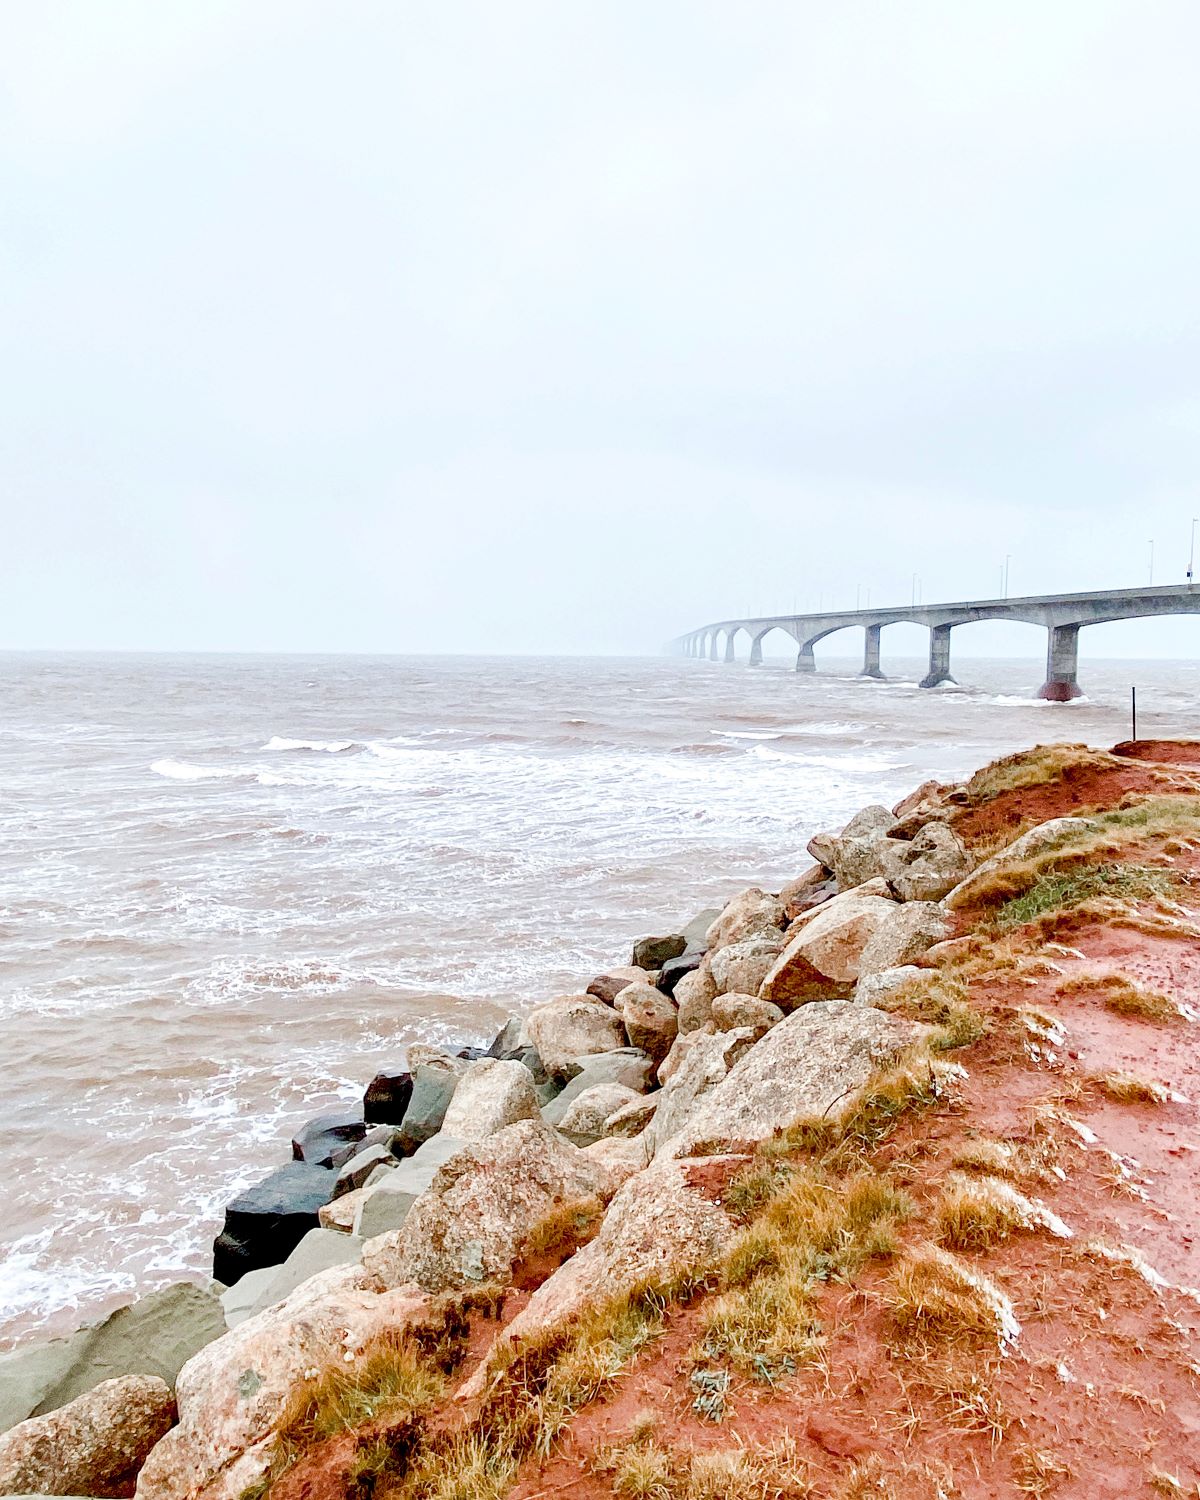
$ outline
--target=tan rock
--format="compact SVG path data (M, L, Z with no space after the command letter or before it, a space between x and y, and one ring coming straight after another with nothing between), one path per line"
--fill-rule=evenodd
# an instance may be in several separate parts
M710 1020L703 1029L679 1035L674 1042L670 1051L658 1068L657 1077L660 1084L664 1086L678 1070L693 1047L698 1044L704 1036L712 1035L716 1031L715 1024Z
M645 1143L638 1137L605 1137L584 1148L584 1153L594 1161L600 1163L611 1174L611 1179L618 1187L631 1177L645 1168L649 1159Z
M627 1138L639 1135L647 1126L658 1108L659 1094L640 1096L614 1111L605 1122L605 1132L607 1136Z
M756 1033L746 1027L714 1034L692 1033L697 1039L687 1052L681 1064L664 1085L658 1096L658 1107L643 1136L652 1155L657 1154L666 1142L676 1136L694 1115L701 1100L726 1078L729 1072L754 1044Z
M711 956L711 975L719 993L735 992L755 994L787 943L782 931L775 930L768 934L761 934L725 946Z
M667 1281L681 1270L715 1266L732 1245L739 1228L720 1202L730 1178L748 1159L742 1156L656 1163L627 1181L613 1199L597 1236L543 1283L497 1342L513 1346L562 1326L585 1307L600 1304L647 1281ZM459 1393L464 1398L479 1394L486 1387L487 1360Z
M897 904L881 896L854 890L834 898L795 924L801 928L776 961L760 987L759 996L787 1008L814 998L828 997L840 987L848 988L858 979L861 954L877 928L895 914Z
M665 1058L678 1032L677 1009L674 1000L657 989L648 985L630 985L619 994L615 1008L623 1021L630 1045L648 1053L655 1067Z
M710 926L706 935L706 945L709 953L752 936L781 930L784 922L784 908L778 898L770 895L757 888L750 888L738 894L724 907L720 915Z
M345 1194L320 1207L318 1211L318 1220L321 1227L349 1234L353 1231L355 1220L359 1207L373 1191L372 1186L364 1185Z
M945 896L945 905L953 910L970 904L992 876L1009 864L1020 862L1060 843L1068 846L1072 838L1091 832L1096 826L1090 819L1062 817L1050 820L1027 831L1004 849L980 865Z
M893 1057L919 1035L919 1027L876 1009L841 1001L808 1004L785 1018L744 1054L723 1078L694 1103L680 1129L667 1140L661 1132L656 1141L657 1155L686 1156L702 1143L706 1149L734 1149L754 1144L809 1117L837 1118L852 1107L858 1092L876 1067ZM663 1119L664 1099L654 1125Z
M103 1382L56 1411L24 1421L0 1436L0 1495L133 1496L138 1472L153 1448L173 1425L176 1415L176 1402L167 1384L155 1376L129 1375Z
M699 1030L711 1019L711 1003L718 992L707 957L697 969L683 976L678 982L674 991L674 997L677 1007L677 1022L679 1034Z
M176 1389L180 1422L153 1448L138 1478L137 1500L184 1500L199 1491L231 1500L263 1477L270 1461L273 1428L294 1389L310 1372L325 1368L333 1359L349 1364L376 1333L419 1322L427 1316L428 1300L412 1287L381 1294L375 1281L357 1265L334 1267L303 1283L283 1302L251 1318L199 1352L181 1370Z
M625 1029L620 1018L611 1007L585 995L561 997L536 1008L526 1018L526 1027L531 1043L537 1049L547 1073L559 1078L570 1079L580 1072L580 1058L623 1048L626 1044Z
M607 1199L617 1186L601 1160L590 1157L540 1121L520 1121L459 1152L437 1171L429 1188L417 1198L399 1229L367 1241L363 1248L364 1269L386 1287L414 1284L429 1292L452 1290L507 1277L531 1228L554 1208L569 1200L597 1196Z
M927 823L909 842L900 843L889 876L889 883L902 902L940 900L972 871L975 861L952 830L944 822Z
M721 995L713 1004L713 1021L719 1032L741 1028L746 1028L761 1036L784 1018L784 1012L771 1002L759 999L753 994L733 992Z
M521 1062L487 1058L470 1062L456 1088L442 1125L442 1133L463 1140L478 1140L522 1119L531 1119L539 1116L539 1104L530 1072Z
M859 957L858 970L860 976L877 973L883 970L909 964L936 943L949 937L954 925L940 905L935 903L914 901L893 907L891 912L875 929Z
M610 1133L607 1124L610 1116L631 1105L643 1107L646 1098L638 1092L618 1083L599 1084L584 1091L575 1098L556 1127L575 1145L584 1146L594 1143Z

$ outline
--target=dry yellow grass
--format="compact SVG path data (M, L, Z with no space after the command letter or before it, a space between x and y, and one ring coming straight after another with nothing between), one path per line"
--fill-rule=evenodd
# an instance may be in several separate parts
M654 1443L605 1448L596 1455L594 1470L610 1478L613 1495L633 1500L806 1500L813 1492L794 1440L787 1436L768 1446L750 1445L698 1452L661 1447Z
M1120 1015L1161 1024L1182 1020L1184 1014L1177 1002L1161 992L1143 986L1131 976L1116 970L1089 970L1076 974L1059 984L1056 992L1061 996L1098 995L1106 1008Z
M995 761L975 773L966 784L969 805L978 806L993 800L1002 793L1061 781L1069 775L1085 770L1128 770L1130 763L1105 752L1093 750L1081 743L1054 743L1033 748Z
M896 1262L882 1293L893 1331L904 1346L914 1343L943 1347L964 1342L982 1343L994 1347L1012 1342L1019 1331L1011 1305L1001 1291L946 1250L933 1245L913 1246Z
M1166 1086L1133 1074L1122 1072L1114 1072L1097 1077L1094 1081L1096 1087L1114 1102L1125 1104L1145 1104L1162 1105L1170 1102L1172 1095Z

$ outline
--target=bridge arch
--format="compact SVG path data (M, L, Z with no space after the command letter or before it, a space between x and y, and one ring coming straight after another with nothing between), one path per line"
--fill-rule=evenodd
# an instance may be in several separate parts
M790 628L780 621L770 621L755 633L748 624L746 628L751 637L750 666L761 666L763 658L763 642L776 631L795 644L798 638Z

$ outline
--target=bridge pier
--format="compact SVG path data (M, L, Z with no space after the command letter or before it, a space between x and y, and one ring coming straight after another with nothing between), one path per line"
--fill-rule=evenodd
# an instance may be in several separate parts
M719 660L718 643L718 633L714 631L710 637L709 646L709 659L715 662Z
M734 663L736 659L735 654L735 632L730 631L726 633L726 639L724 655L724 659L726 663Z
M929 670L919 685L923 688L933 688L944 682L954 682L950 669L950 642L951 626L944 624L930 628L930 641Z
M880 665L880 652L882 625L870 625L865 628L864 666L860 675L880 679L884 677Z
M1065 702L1083 696L1077 680L1078 646L1079 625L1051 626L1048 631L1046 680L1036 695L1041 699L1058 702Z
M751 644L749 662L750 667L760 666L762 662L763 651L762 650L762 637L753 637Z
M816 666L812 642L803 642L800 646L795 667L796 673L812 674L816 672Z

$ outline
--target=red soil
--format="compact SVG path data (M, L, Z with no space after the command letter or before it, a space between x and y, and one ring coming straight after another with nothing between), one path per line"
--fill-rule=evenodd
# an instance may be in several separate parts
M838 1496L857 1459L877 1454L888 1484L854 1492L894 1500L983 1500L1044 1494L1067 1500L1163 1494L1200 1496L1200 1292L1200 1113L1200 1028L1188 1020L1164 1026L1112 1013L1100 992L1057 993L1065 978L1112 968L1200 1009L1200 943L1191 937L1164 937L1083 920L1038 963L971 983L972 1003L992 1018L991 1035L955 1056L970 1071L952 1104L905 1121L876 1153L919 1203L906 1237L927 1235L941 1181L961 1150L982 1139L1029 1145L1052 1135L1059 1176L1019 1185L1066 1221L1072 1238L1020 1232L986 1253L959 1252L1011 1297L1022 1331L1010 1351L937 1350L915 1360L890 1333L883 1298L887 1267L825 1292L826 1359L776 1388L733 1377L726 1419L714 1425L694 1412L689 1374L703 1303L670 1309L666 1329L619 1377L615 1394L580 1411L546 1463L527 1462L510 1500L600 1500L613 1494L612 1481L597 1465L597 1450L623 1442L642 1413L654 1414L657 1441L673 1453L770 1444L785 1434L795 1440L816 1500ZM1009 794L962 814L956 826L978 840L1008 826L1117 802L1128 792L1163 792L1168 751L1176 764L1200 765L1200 745L1154 744L1159 763L1102 769ZM339 1500L348 1493L349 1448L341 1440L313 1452L272 1490L272 1500ZM1094 1081L1117 1071L1163 1083L1182 1097L1165 1105L1113 1103ZM502 1315L507 1323L553 1262L524 1267ZM1149 1271L1099 1258L1082 1248L1096 1239L1135 1250ZM1060 1025L1063 1039L1050 1041L1030 1033L1021 1012L1031 1007ZM482 1357L498 1327L494 1320L476 1320L466 1370ZM1200 874L1200 855L1190 851L1171 863Z
M1177 740L1138 740L1121 742L1112 748L1113 755L1140 760L1146 760L1177 765L1200 765L1200 742Z

